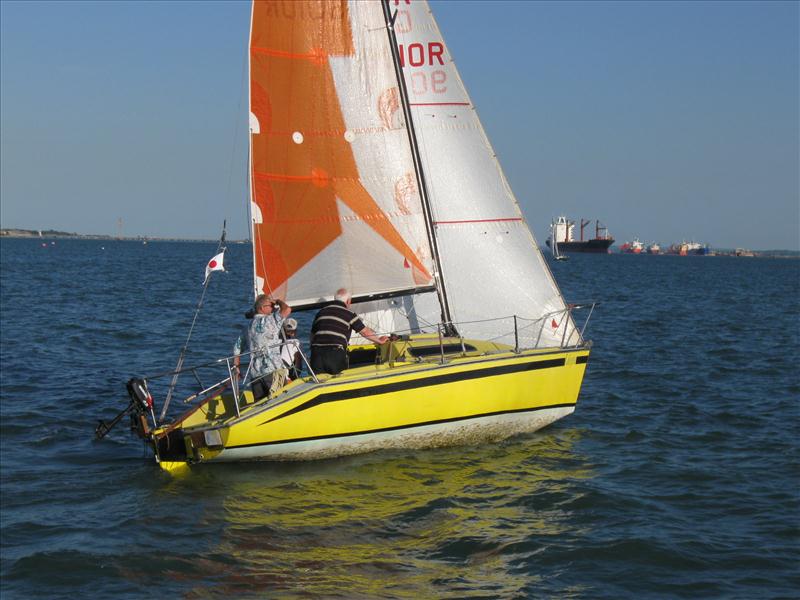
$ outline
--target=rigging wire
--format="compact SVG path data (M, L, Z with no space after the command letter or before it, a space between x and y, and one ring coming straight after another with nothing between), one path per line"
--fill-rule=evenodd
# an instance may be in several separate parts
M191 337L200 312L203 306L204 300L211 278L211 273L208 273L205 279L201 296L195 311L186 341L181 351L167 394L159 419L161 422L165 418L170 402L173 393L183 364ZM226 229L226 221L224 221L222 233L215 255L225 251Z

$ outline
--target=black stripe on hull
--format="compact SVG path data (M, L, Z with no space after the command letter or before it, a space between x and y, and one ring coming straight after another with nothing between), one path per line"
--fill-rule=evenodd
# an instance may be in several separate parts
M324 393L277 416L260 423L262 425L269 423L328 402L333 402L425 387L430 387L454 382L527 371L560 367L565 365L565 358L555 359L481 369L470 371L439 375L358 389Z
M584 364L588 363L588 355L584 355L582 356L578 356L576 359L576 364Z
M301 438L294 438L275 441L229 446L225 449L235 449L291 443L305 442L325 439L351 437L406 429L410 430L420 427L462 421L506 414L534 412L543 410L576 406L576 403L563 403L538 407L497 411L473 415L456 417L404 425L368 430L313 436Z

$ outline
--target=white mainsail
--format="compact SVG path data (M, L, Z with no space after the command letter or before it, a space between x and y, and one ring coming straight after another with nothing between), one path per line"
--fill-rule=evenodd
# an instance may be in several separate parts
M519 316L518 326L526 338L535 337L545 346L579 342L579 338L571 318L565 313L566 305L508 184L449 53L426 0L397 2L395 25L414 127L419 144L423 170L429 194L442 265L442 273L453 320L461 335L514 343L513 315ZM505 317L502 321L485 321Z

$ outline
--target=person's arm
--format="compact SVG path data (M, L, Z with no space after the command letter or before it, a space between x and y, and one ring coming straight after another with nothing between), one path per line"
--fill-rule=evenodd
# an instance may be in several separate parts
M277 298L274 302L279 306L280 311L280 315L284 320L291 314L292 310L285 302Z
M377 335L370 327L364 326L364 328L358 331L359 335L377 344L385 344L388 340L388 336L383 335L381 336Z
M234 355L232 369L236 375L239 371L240 360L240 356L243 346L243 335L240 335L237 339L234 345L233 350L233 355Z

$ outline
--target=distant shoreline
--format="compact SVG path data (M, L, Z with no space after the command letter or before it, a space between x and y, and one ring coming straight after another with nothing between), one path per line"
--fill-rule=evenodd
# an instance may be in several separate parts
M35 230L7 228L0 230L0 238L39 239L73 239L86 240L156 242L160 241L171 242L206 242L210 243L217 242L217 239L152 237L148 236L118 236L98 234L83 234L53 230ZM743 258L800 258L800 251L776 249L774 250L746 250L750 254L739 256ZM708 257L719 256L734 256L736 250L721 248L708 255ZM228 240L228 243L235 244L250 243L250 240ZM549 248L542 246L540 250L545 253L550 253ZM609 254L621 254L618 250Z
M136 241L143 242L158 241L181 242L216 242L216 239L189 238L176 238L141 236L117 236L98 234L83 234L53 230L32 230L8 228L6 229L0 229L0 238L41 239L72 239L91 240L114 241ZM249 242L248 240L229 240L230 243L240 243Z

